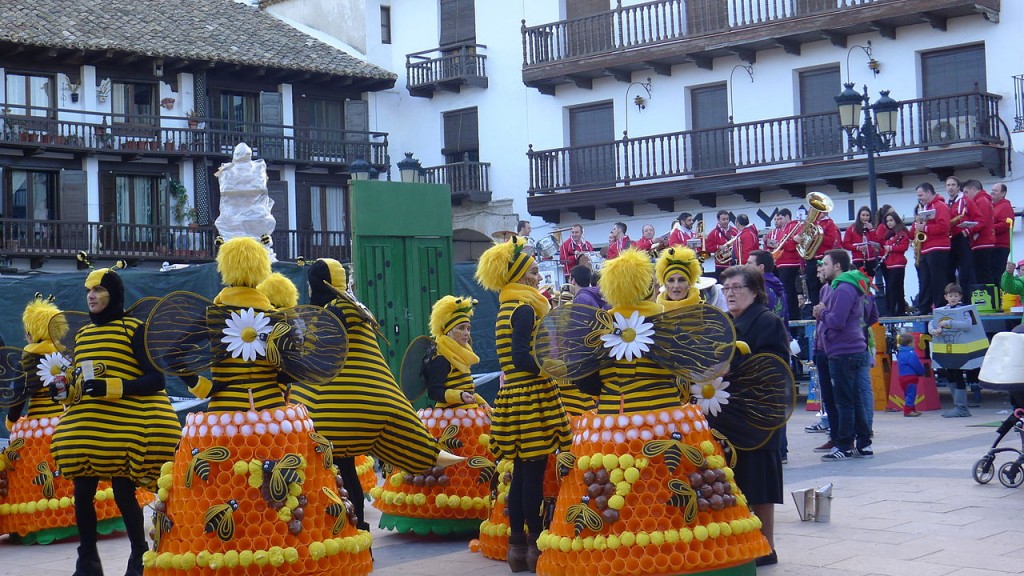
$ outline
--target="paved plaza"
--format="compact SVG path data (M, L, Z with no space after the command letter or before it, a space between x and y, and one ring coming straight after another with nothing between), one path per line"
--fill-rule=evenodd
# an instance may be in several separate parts
M798 411L789 422L790 455L786 470L787 502L776 510L776 545L781 563L760 569L758 573L792 576L983 576L1024 573L1024 488L1008 489L996 480L981 486L970 477L973 463L987 451L997 435L993 423L1005 420L1009 406L1003 395L986 393L982 408L974 408L972 418L944 419L936 412L926 412L919 418L904 418L901 413L875 412L874 459L826 463L812 449L826 440L825 434L806 434L802 428L813 421L812 412ZM507 566L468 551L468 538L454 541L400 536L374 529L375 574L385 576L489 576L508 573ZM0 540L0 575L67 576L74 572L75 541L44 546L19 546ZM800 522L789 493L796 489L820 486L835 483L830 523ZM129 551L128 539L122 535L99 542L107 576L122 575ZM368 521L375 526L378 514L368 505ZM1003 444L1020 448L1019 440L1008 435ZM997 466L1010 459L1000 455Z

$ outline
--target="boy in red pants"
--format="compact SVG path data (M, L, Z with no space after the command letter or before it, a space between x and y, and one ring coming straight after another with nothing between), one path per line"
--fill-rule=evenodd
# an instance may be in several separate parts
M903 411L905 417L917 417L921 415L916 409L916 399L918 378L924 375L924 368L918 357L913 345L913 335L904 331L898 338L899 348L897 354L899 380L904 389L904 396L905 402Z

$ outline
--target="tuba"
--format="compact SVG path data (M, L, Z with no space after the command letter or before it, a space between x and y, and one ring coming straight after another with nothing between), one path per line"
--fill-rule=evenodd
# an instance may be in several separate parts
M833 201L826 195L820 192L812 191L807 194L806 199L810 207L806 218L799 228L799 232L795 238L798 252L803 259L808 260L813 259L823 240L823 229L816 223L824 213L830 212L834 207Z

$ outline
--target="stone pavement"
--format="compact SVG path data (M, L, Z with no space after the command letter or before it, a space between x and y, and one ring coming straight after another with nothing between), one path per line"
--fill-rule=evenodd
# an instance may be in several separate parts
M813 421L813 412L797 411L789 424L790 455L786 471L786 503L776 509L776 544L781 564L760 569L760 574L786 576L974 576L1024 573L1024 487L1010 490L996 480L981 486L971 478L972 465L988 451L996 436L995 427L983 425L1005 420L1009 406L1003 395L987 393L982 408L972 409L972 418L944 419L936 412L927 412L918 418L905 418L899 413L875 412L874 459L824 463L811 449L825 441L825 435L804 433L803 427ZM385 576L488 576L508 573L507 566L468 551L466 539L450 541L396 535L374 529L375 574ZM0 575L69 576L74 570L76 542L30 547L10 544L0 538ZM789 492L796 489L821 486L831 482L834 486L830 523L800 522ZM100 549L108 576L122 575L129 550L127 538L120 536L101 540ZM1000 445L1020 447L1018 439L1011 434ZM375 524L377 512L367 505L368 521ZM1003 454L996 461L997 467L1011 458Z

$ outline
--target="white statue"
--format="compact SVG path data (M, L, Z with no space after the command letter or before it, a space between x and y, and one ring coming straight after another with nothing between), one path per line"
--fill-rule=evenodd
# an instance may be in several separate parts
M261 239L264 235L271 236L276 224L272 211L273 201L269 196L267 186L268 179L265 161L261 159L253 162L251 148L243 142L235 146L232 161L221 165L215 175L218 179L220 190L220 214L215 223L220 235L225 241L238 236L247 236ZM272 243L267 246L272 262L277 262Z

